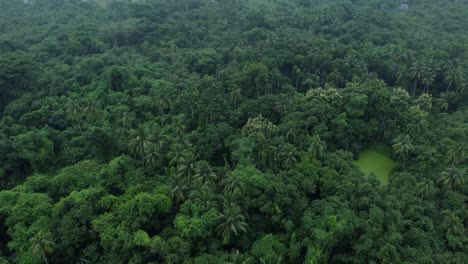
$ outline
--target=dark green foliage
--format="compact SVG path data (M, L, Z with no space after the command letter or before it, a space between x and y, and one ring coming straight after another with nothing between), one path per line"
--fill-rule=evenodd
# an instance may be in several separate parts
M237 263L468 263L467 213L468 79L468 9L464 0L408 1L409 10L399 9L400 2L385 0L328 1L324 0L235 0L223 1L179 0L0 0L0 263ZM359 171L353 161L361 151L374 147L398 162L386 186Z

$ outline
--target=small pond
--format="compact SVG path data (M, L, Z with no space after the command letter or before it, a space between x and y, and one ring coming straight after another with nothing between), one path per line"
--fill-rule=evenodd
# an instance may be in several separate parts
M392 169L396 166L396 162L391 159L385 155L381 153L374 150L369 149L364 151L359 154L359 159L354 162L360 169L365 175L369 175L373 173L380 182L385 185L388 183L388 178Z

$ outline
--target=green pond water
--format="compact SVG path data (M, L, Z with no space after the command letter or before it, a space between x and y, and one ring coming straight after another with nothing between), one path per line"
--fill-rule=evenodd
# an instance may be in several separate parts
M354 162L360 169L364 174L369 175L373 173L380 182L384 185L388 183L388 178L391 171L396 165L396 162L384 155L374 150L366 150L361 152L358 160L354 161Z

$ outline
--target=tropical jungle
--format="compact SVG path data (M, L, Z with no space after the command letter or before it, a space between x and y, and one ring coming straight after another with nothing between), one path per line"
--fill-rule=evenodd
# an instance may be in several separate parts
M0 263L49 264L93 263L114 264L124 263L215 264L345 263L468 264L468 158L468 3L461 0L0 0Z

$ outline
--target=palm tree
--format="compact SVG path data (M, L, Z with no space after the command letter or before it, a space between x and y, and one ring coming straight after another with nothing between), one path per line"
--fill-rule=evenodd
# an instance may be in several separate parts
M422 78L422 82L424 85L424 90L426 93L433 84L437 76L438 71L439 73L440 68L439 64L435 61L434 60L430 60L427 64L424 65L424 70Z
M455 92L447 91L449 92L444 92L440 94L439 103L440 108L444 111L448 111L452 109L453 108L452 106L457 104L457 103L460 98L460 94L459 94Z
M311 142L309 146L308 151L311 155L312 157L316 159L322 157L323 154L326 148L326 144L325 142L321 140L319 135L316 135L312 137L310 142Z
M82 117L82 111L80 106L76 100L72 100L67 106L66 112L71 121L76 123L80 130L80 132L82 132L81 123L80 121Z
M240 233L246 233L248 225L245 221L245 217L242 214L241 210L238 206L234 205L230 205L224 209L223 213L220 214L222 222L216 229L217 233L221 236L223 240L223 244L226 245L230 242L232 235L236 236Z
M229 96L230 100L234 105L235 106L237 106L240 102L242 98L242 92L241 88L236 88L229 92Z
M87 116L90 120L95 120L97 116L98 108L99 107L97 101L92 99L87 99L85 103L85 105L83 111Z
M450 190L456 189L456 188L464 183L464 175L459 171L454 168L450 168L445 170L441 173L441 182L444 187Z
M171 197L177 204L181 202L185 201L186 197L186 193L189 189L189 188L185 181L180 181L180 180L176 182L170 192L171 196Z
M122 114L122 127L123 129L128 125L129 121L128 112L126 111L125 110Z
M249 264L256 263L254 257L251 257L240 254L239 250L235 250L235 252L230 254L230 260L223 263L226 264Z
M179 166L177 168L177 176L180 178L185 179L188 183L192 182L192 179L195 174L196 159L196 155L191 152L184 152L180 160Z
M392 145L393 149L397 155L401 156L403 161L405 161L405 156L409 154L409 152L413 150L414 146L411 139L409 135L400 135L393 140L394 144Z
M424 130L428 127L428 123L427 120L423 117L421 117L417 122L408 124L407 127L407 131L409 135L415 137L421 134L421 132L426 131Z
M407 67L399 66L396 71L396 74L397 78L396 82L398 86L402 86L403 88L407 89L407 85L410 74L408 73L408 69Z
M149 144L146 151L145 152L144 160L145 164L149 166L153 166L153 167L157 164L159 160L161 160L162 155L159 147L156 145L152 143L150 144Z
M451 234L462 234L464 230L463 226L463 222L455 213L455 212L449 210L445 210L443 211L442 211L441 215L443 215L443 221L441 225L442 229L447 231L446 232L446 236L450 235Z
M451 165L452 167L456 165L461 164L464 160L465 151L464 150L464 144L454 144L450 146L446 154L447 160Z
M282 160L285 168L293 168L294 166L297 162L296 156L296 152L297 152L294 146L290 144L287 144L281 148L282 150Z
M30 239L32 249L33 253L38 255L43 259L44 263L48 264L49 263L47 257L47 255L53 254L54 250L55 244L51 241L45 238L45 236L41 230L36 236Z
M180 136L181 135L182 135L186 128L182 120L181 119L177 119L174 124L174 130L176 134Z
M465 92L466 87L468 87L468 82L464 80L463 75L458 85L457 86L456 92L459 94L463 94L464 90Z
M216 174L212 169L208 162L204 161L199 161L196 165L195 172L197 173L193 176L201 182L202 182L211 186L215 186L217 178Z
M223 179L222 184L224 186L224 190L226 194L232 195L236 197L240 197L244 188L242 182L236 177L230 174L230 175Z
M168 137L160 132L161 131L157 130L155 132L150 135L150 141L157 146L160 150L164 150L166 147L168 141Z
M174 166L180 163L181 160L186 149L185 145L181 143L175 143L172 148L169 152L168 155L170 160L169 164L170 166Z
M151 143L149 139L149 133L147 128L139 127L141 128L138 128L133 139L129 142L128 146L130 151L136 158L140 158L141 162L144 163L144 160L147 149Z
M297 137L296 133L296 129L295 127L291 127L287 132L286 134L286 138L287 138L289 142L294 143L296 142L296 137Z
M217 201L217 197L216 195L210 187L206 185L204 185L199 188L191 191L190 191L189 195L190 199L197 199L202 202L202 204L206 206L206 208L217 208L218 206Z
M446 71L444 81L447 85L446 91L449 91L451 87L453 84L457 84L460 82L462 74L461 69L457 67L451 67Z
M409 69L409 75L413 80L414 78L413 88L413 90L412 94L414 95L417 87L418 81L423 79L424 74L425 70L424 65L420 62L414 62Z
M163 94L161 94L158 98L156 102L158 108L160 112L161 118L161 125L164 125L164 110L168 109L170 108L172 104L172 100L167 95Z
M421 198L421 203L423 199L425 197L426 197L435 192L434 183L431 181L426 179L424 181L417 183L416 188L419 196L420 194Z
M274 107L274 111L280 115L281 116L283 116L287 114L288 112L288 107L289 109L287 102L281 101L279 101L275 103Z

